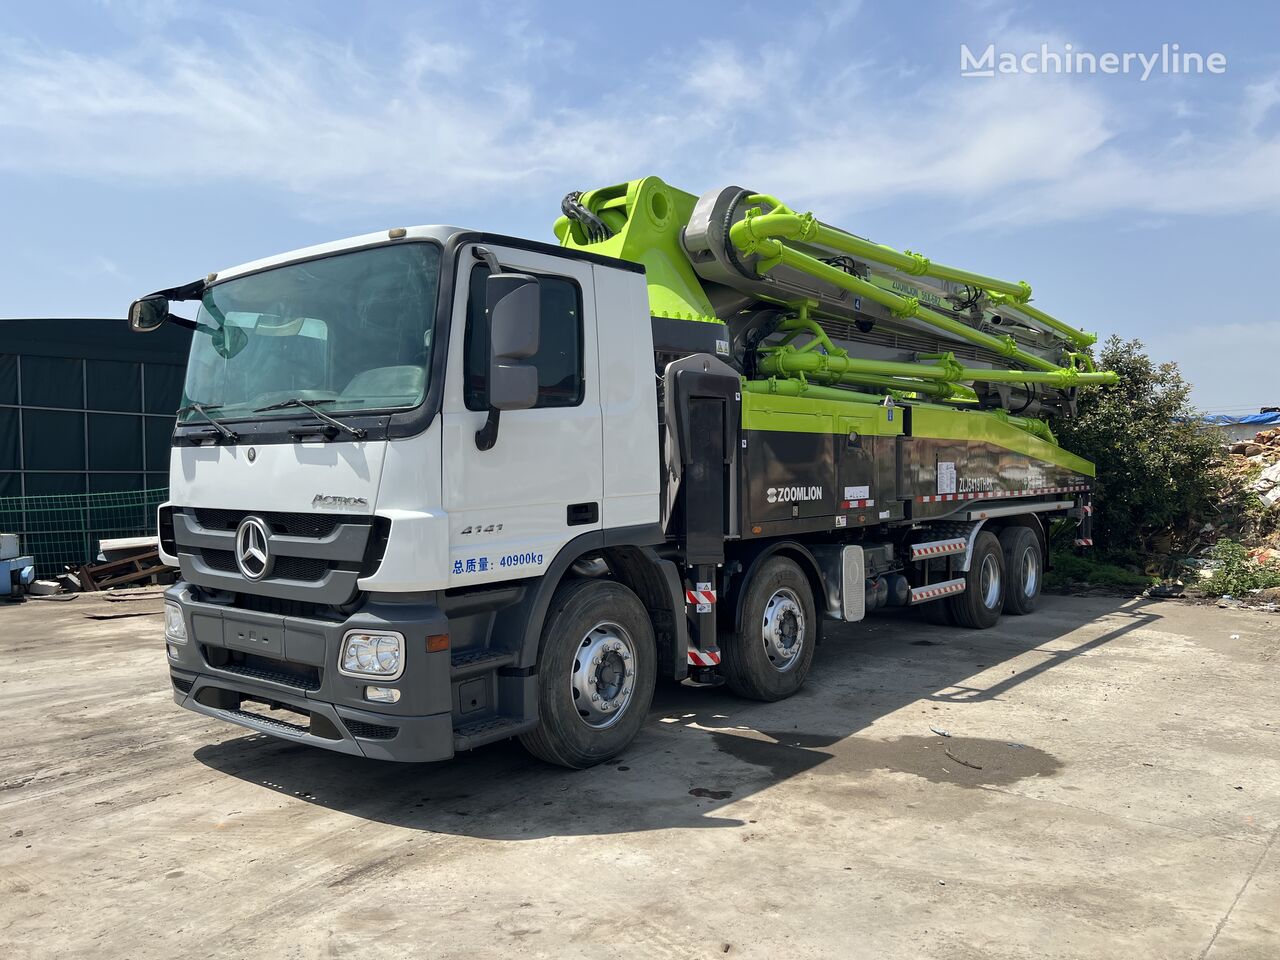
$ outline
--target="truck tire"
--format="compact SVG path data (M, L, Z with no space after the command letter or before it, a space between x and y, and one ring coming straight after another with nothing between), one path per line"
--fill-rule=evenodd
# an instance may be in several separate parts
M993 626L999 621L1005 598L1005 563L1000 541L994 533L984 530L979 533L975 541L969 569L966 575L966 588L964 592L947 600L951 615L957 625L973 629L985 629Z
M744 589L741 631L721 636L721 672L730 690L739 696L762 701L776 701L792 695L803 685L813 658L818 625L815 606L809 582L795 561L777 555L764 561Z
M632 742L646 719L656 683L657 653L651 622L644 606L629 588L609 580L569 580L556 589L542 633L538 662L539 726L519 739L531 754L547 762L575 769L584 769L616 756Z
M999 538L1002 546L1007 580L1003 609L1005 613L1016 615L1030 614L1036 609L1043 575L1043 556L1038 538L1031 528L1024 526L1010 526L1000 531Z

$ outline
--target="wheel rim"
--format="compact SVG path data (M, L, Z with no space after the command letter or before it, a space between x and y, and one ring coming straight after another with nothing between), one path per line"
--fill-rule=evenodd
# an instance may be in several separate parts
M1001 603L1001 580L999 567L995 554L988 554L983 559L980 570L979 587L979 593L985 606L989 609L993 609Z
M799 660L804 645L805 629L805 615L798 596L789 588L781 588L770 597L764 608L762 628L764 649L771 665L779 672L785 672L793 668Z
M635 666L635 644L627 630L615 622L602 622L591 629L581 641L575 655L570 682L574 705L584 723L597 730L616 724L629 706L633 697Z
M1037 593L1039 577L1039 565L1038 550L1029 546L1024 553L1023 558L1021 582L1022 590L1026 598L1033 598Z

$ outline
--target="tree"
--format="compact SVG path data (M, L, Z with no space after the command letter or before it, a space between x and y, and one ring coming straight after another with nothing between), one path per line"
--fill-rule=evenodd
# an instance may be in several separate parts
M1116 560L1133 561L1150 552L1153 539L1168 535L1175 549L1197 532L1216 504L1217 471L1222 455L1218 436L1201 425L1199 415L1190 402L1190 385L1182 376L1176 363L1153 363L1140 340L1122 341L1114 335L1103 344L1098 363L1099 368L1118 372L1120 380L1116 387L1081 390L1078 403L1078 417L1055 424L1062 445L1096 464L1094 540L1100 552Z

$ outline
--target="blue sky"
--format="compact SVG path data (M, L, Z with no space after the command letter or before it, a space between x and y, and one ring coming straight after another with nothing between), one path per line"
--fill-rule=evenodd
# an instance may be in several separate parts
M695 194L732 182L781 196L847 229L942 261L1033 283L1038 306L1084 328L1144 339L1158 358L1179 360L1205 409L1228 412L1279 403L1280 318L1252 293L1277 272L1280 164L1280 8L1271 3L853 3L370 3L277 2L269 5L130 0L126 2L6 5L0 12L0 216L6 236L0 266L0 316L121 315L131 297L266 254L393 225L446 222L547 239L563 193L654 173ZM1227 57L1222 75L960 77L960 45L1019 53L1041 48L1150 53L1176 41L1184 50Z

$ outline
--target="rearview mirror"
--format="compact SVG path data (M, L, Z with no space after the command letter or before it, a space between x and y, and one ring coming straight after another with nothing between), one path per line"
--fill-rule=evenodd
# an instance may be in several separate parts
M536 366L520 362L536 354L540 341L540 287L538 279L530 275L499 273L488 276L486 284L486 301L490 338L489 377L489 406L496 410L526 409L534 406L537 400L538 380Z
M501 411L535 407L538 396L538 372L535 365L522 362L537 353L540 341L540 285L536 277L524 274L493 272L486 279L486 312L489 330L488 399L489 412L485 424L475 435L477 449L490 450L497 441ZM497 268L497 260L490 253L486 257L492 270Z
M140 333L152 332L162 326L169 317L169 301L163 294L152 294L134 301L131 305L128 312L128 325L131 332Z

